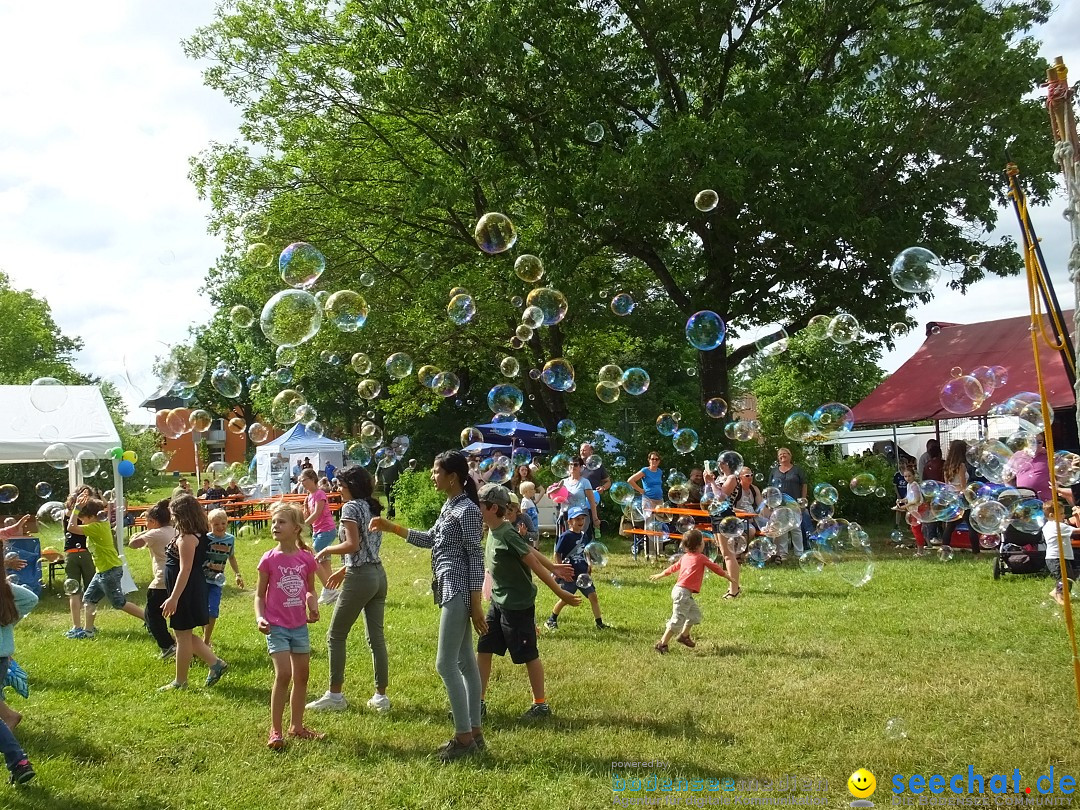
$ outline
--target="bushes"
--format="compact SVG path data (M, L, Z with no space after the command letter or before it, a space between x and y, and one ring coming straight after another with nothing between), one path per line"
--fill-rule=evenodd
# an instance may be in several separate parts
M396 509L403 521L413 528L426 529L434 524L445 501L445 497L435 489L430 480L430 470L419 471L406 470L402 472L392 488Z
M896 496L892 479L896 469L881 456L837 458L827 458L822 454L813 462L808 461L803 468L809 478L808 501L813 502L813 488L819 482L829 482L836 488L839 494L835 515L850 521L871 523L891 519L892 513L890 509L894 505ZM872 473L877 481L877 487L883 488L886 494L882 497L877 495L857 496L850 490L849 482L858 473Z

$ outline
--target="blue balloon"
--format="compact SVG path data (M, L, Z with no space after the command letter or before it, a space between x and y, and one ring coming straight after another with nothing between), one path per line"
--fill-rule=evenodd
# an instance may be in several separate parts
M121 460L117 466L117 470L120 475L125 478L132 476L135 471L135 465L131 462L127 460Z

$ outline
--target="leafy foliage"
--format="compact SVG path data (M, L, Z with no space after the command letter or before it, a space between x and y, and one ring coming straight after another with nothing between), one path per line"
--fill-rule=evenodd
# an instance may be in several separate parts
M445 499L432 485L429 472L404 470L392 487L396 508L408 525L426 530L434 524L439 515Z

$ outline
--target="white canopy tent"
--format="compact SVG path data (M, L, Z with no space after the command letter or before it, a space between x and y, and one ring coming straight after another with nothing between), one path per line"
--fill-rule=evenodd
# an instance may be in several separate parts
M54 466L64 459L69 459L67 464L69 491L82 484L83 470L75 460L81 452L110 463L117 508L115 534L117 548L123 560L124 502L124 480L117 470L117 460L110 458L109 451L122 445L98 386L59 386L34 399L48 411L35 405L31 398L31 386L0 386L0 413L6 414L6 419L0 421L0 463L45 463L47 449L53 448ZM124 560L124 590L129 593L137 589Z
M312 433L303 424L297 423L288 431L277 438L258 447L256 453L256 477L258 485L271 494L280 494L286 488L283 482L289 479L294 462L309 458L315 470L321 470L328 461L334 466L340 468L343 464L345 443Z

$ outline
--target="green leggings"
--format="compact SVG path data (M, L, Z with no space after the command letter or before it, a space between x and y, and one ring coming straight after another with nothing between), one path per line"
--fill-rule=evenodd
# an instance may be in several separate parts
M346 572L331 620L327 638L331 684L342 684L345 678L346 644L349 633L363 611L367 641L372 653L375 684L377 688L385 689L388 683L388 658L383 626L387 588L387 579L383 565L376 563L350 568Z

